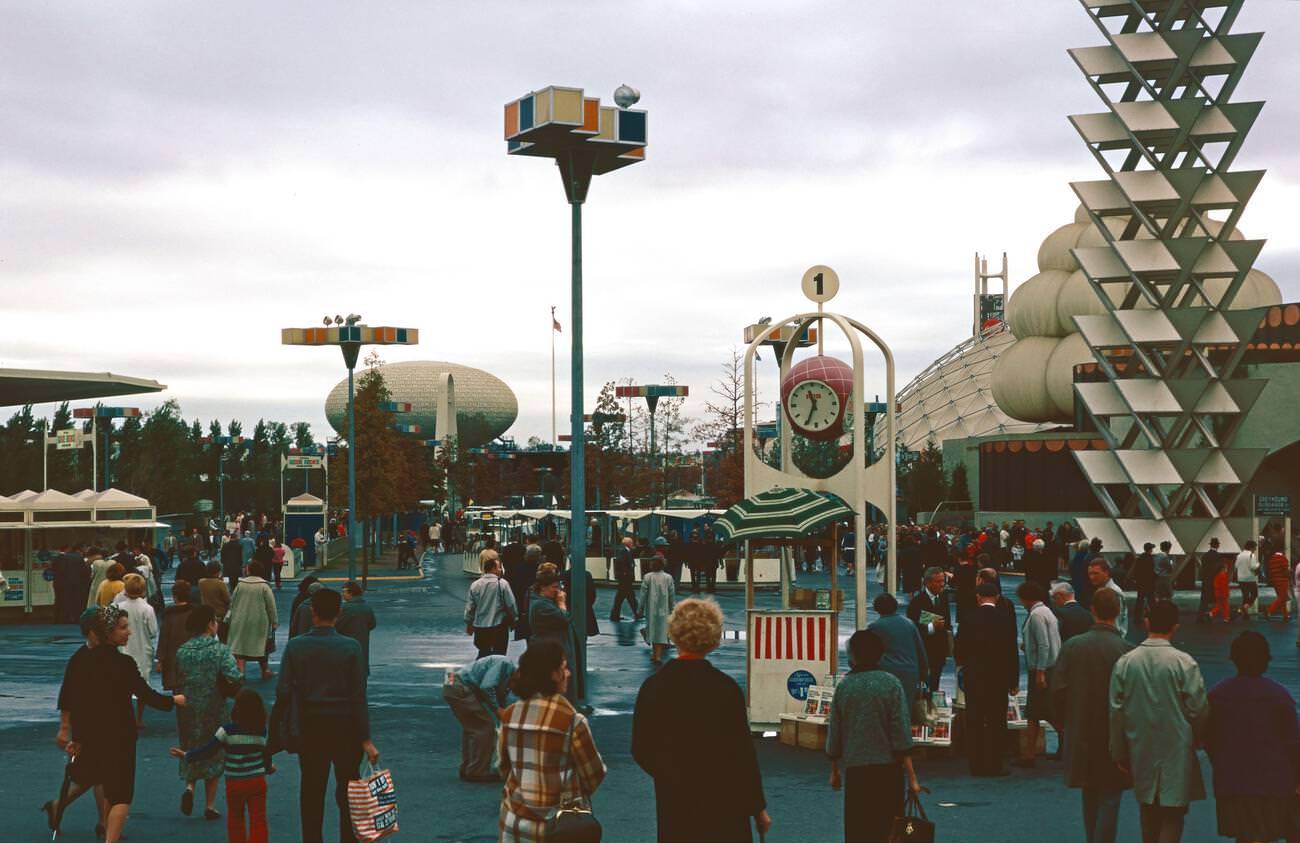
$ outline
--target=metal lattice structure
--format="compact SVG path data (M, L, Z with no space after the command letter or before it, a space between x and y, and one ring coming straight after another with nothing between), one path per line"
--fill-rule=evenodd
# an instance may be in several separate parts
M1079 520L1084 532L1101 537L1110 551L1168 539L1177 554L1201 551L1217 536L1226 550L1245 540L1250 530L1249 518L1240 518L1249 482L1268 450L1233 448L1233 440L1267 380L1248 377L1241 360L1264 309L1230 309L1265 241L1229 238L1264 172L1230 169L1263 104L1229 102L1262 34L1229 34L1244 0L1082 0L1107 44L1069 51L1107 110L1069 118L1109 177L1071 185L1107 243L1073 249L1076 258L1107 313L1074 317L1106 380L1074 384L1077 397L1110 449L1073 452L1109 518Z
M993 397L991 382L992 371L1000 355L1017 341L1005 322L999 322L962 342L933 362L899 392L898 440L900 447L916 451L923 450L930 439L939 444L948 439L972 437L1003 433L1029 433L1051 428L1054 424L1017 421L1000 409Z

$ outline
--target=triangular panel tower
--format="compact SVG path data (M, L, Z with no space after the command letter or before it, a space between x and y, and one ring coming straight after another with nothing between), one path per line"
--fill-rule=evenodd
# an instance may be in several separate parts
M1073 251L1088 281L1109 312L1074 318L1107 382L1076 385L1076 399L1110 447L1113 459L1079 461L1109 518L1080 518L1085 533L1102 537L1108 550L1140 549L1144 542L1170 541L1176 554L1204 551L1215 536L1226 550L1237 547L1248 534L1246 488L1265 451L1233 448L1233 440L1266 382L1248 377L1241 358L1265 311L1229 310L1264 242L1232 238L1241 214L1264 173L1229 171L1263 104L1228 102L1262 36L1229 32L1245 0L1081 0L1108 43L1069 52L1106 107L1106 111L1069 118L1108 177L1104 179L1071 185L1107 244Z

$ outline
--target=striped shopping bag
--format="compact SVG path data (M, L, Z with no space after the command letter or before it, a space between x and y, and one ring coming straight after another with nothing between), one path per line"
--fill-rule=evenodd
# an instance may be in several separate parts
M349 781L347 789L351 819L359 843L373 843L398 832L398 813L396 789L390 772L386 769L375 771L367 760L361 770L361 778Z

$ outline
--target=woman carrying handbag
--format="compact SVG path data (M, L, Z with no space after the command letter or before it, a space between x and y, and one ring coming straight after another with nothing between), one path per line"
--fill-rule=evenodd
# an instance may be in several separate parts
M510 687L521 700L504 711L499 748L499 768L505 783L499 817L499 839L501 843L600 843L602 831L590 809L590 798L604 778L607 769L595 745L587 719L575 710L563 693L569 681L569 667L563 645L551 638L535 639L520 659Z

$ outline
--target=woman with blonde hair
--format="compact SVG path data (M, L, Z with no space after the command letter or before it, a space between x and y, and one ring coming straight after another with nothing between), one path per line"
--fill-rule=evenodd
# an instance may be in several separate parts
M95 603L96 607L103 607L112 604L117 596L122 593L124 586L123 579L126 573L124 566L120 563L114 562L107 568L103 580L100 584L96 593Z
M119 649L133 660L141 677L147 682L150 677L158 648L159 628L154 607L147 602L147 584L143 575L132 573L123 577L124 591L112 602L125 612L130 630L130 640ZM144 699L137 699L136 722L138 728L143 728Z
M723 612L713 600L685 599L676 606L668 622L668 633L679 653L644 682L636 700L632 728L632 757L654 779L659 843L747 843L752 840L751 818L762 835L771 827L749 725L745 696L733 679L713 666L705 657L721 643Z
M645 640L652 648L651 660L653 664L661 664L669 639L669 618L675 602L675 583L671 575L664 571L665 560L662 555L656 554L649 562L650 570L643 576L640 591L640 613L647 620L644 632Z

